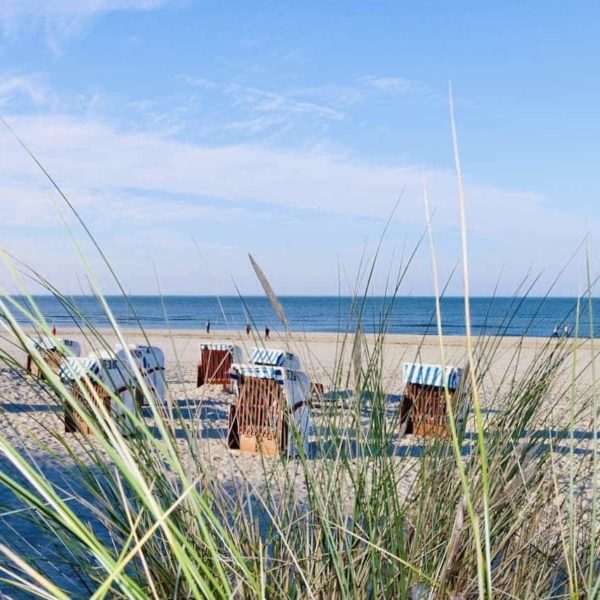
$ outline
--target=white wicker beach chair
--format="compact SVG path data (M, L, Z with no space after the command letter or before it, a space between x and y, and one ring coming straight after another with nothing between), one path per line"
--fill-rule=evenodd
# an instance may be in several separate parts
M118 359L125 365L130 365L128 354L130 354L138 369L143 379L144 383L158 404L164 404L167 402L165 378L165 360L164 353L159 347L142 345L131 345L126 349L120 345L115 346L115 353ZM136 400L140 406L147 404L147 400L142 391L140 386L136 384ZM137 384L137 380L132 372L133 381Z
M26 367L28 372L39 378L44 378L43 372L36 363L32 355L34 352L40 355L53 372L59 375L61 361L66 357L81 357L81 345L76 341L54 336L39 336L30 340L26 345L27 356Z
M137 411L135 399L135 385L130 372L114 354L105 352L90 353L87 357L69 357L64 359L61 364L60 376L64 384L69 386L73 397L90 418L98 420L105 414L114 420L121 433L127 435L133 432L133 425L129 416ZM81 432L88 435L93 432L85 421L69 402L65 400L65 432ZM115 396L119 401L114 401Z
M229 433L228 443L230 447L249 452L259 452L271 455L282 453L289 457L298 455L301 447L305 454L308 450L308 437L310 429L310 411L311 385L308 376L302 371L286 367L262 364L233 364L230 374L239 387L236 402L230 406Z

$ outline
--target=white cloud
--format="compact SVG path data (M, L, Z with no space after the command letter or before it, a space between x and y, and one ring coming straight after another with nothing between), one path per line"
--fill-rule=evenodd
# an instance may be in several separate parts
M364 78L363 77L363 82L369 86L378 90L398 94L404 94L415 90L420 87L417 82L402 78L396 77L381 77L369 76Z
M21 19L35 20L39 19L72 18L89 17L101 13L124 10L147 10L157 8L167 3L168 0L48 0L41 2L37 0L0 0L0 14L3 20L16 22Z
M126 242L112 240L125 225L154 237L157 230L175 246L187 247L187 262L192 261L190 232L210 243L207 229L224 244L241 246L261 243L283 226L292 235L278 248L276 261L269 266L294 290L295 270L302 272L302 262L331 254L318 277L336 282L335 246L342 249L357 243L348 239L352 223L372 222L372 238L376 238L400 193L404 192L390 235L399 246L407 235L410 244L424 228L420 167L373 164L342 153L317 148L293 151L259 145L235 144L216 147L182 142L157 132L125 133L102 121L62 116L41 115L10 118L11 123L94 227L102 230L102 240L128 258L125 271L134 270ZM508 191L467 181L468 217L474 277L488 292L505 261L516 278L530 267L556 273L584 235L585 221L572 214L548 209L540 196L524 192ZM51 225L53 218L43 180L6 131L0 134L0 164L4 165L0 189L0 219L10 226L30 224L35 227ZM458 220L454 173L443 169L427 169L429 193L436 210L434 225L443 265L450 270L457 258ZM294 227L284 223L302 214L304 231L330 224L331 238L294 239ZM189 271L184 250L159 257L169 272L169 281L176 281L175 273ZM247 268L241 249L235 259L225 257L221 272L228 273ZM44 254L44 236L27 240L27 255ZM426 260L414 279L428 290L429 276ZM592 232L600 231L597 221L589 221ZM135 282L144 278L136 271Z
M0 107L4 108L12 102L25 100L39 106L46 105L53 99L53 95L48 90L41 82L39 77L32 76L10 75L5 75L0 78Z
M240 106L255 114L279 115L280 120L284 117L306 116L336 121L342 120L345 116L343 112L327 104L306 99L311 96L315 96L316 90L301 89L284 92L274 92L233 82L222 83L203 78L184 76L183 80L193 87L222 94L233 101L234 106ZM256 130L256 118L249 118L250 129Z
M60 53L61 40L78 32L93 19L108 13L118 11L144 11L160 8L173 0L0 0L0 24L5 35L10 36L19 36L25 32L30 33L41 29L46 35L48 44L55 53Z

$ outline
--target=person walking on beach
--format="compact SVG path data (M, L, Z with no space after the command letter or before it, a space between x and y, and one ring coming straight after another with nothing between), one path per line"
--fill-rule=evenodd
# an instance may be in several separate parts
M249 336L251 331L251 327L249 323L248 324L247 322L245 330L248 337Z
M563 331L564 337L567 338L570 336L570 331L568 325L565 325Z
M267 325L265 328L265 338L266 340L269 339L270 331L269 327Z
M555 324L553 330L552 337L554 338L558 338L559 336L559 330L558 325Z
M207 320L206 325L206 333L209 334L210 334L211 323L210 320Z

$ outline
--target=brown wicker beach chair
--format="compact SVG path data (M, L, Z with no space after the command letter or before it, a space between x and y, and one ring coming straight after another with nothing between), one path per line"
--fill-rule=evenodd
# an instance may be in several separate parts
M285 414L286 403L282 388L275 380L253 377L245 377L241 385L235 412L237 419L237 426L240 450L247 452L260 452L267 455L276 455L287 450L287 424Z
M268 455L283 454L289 456L297 455L301 445L307 452L307 437L310 424L310 416L308 403L310 396L310 381L305 373L280 367L259 365L243 365L233 364L232 374L237 392L236 401L230 405L229 418L228 445L232 449L238 449L245 452L258 452Z
M466 404L464 394L458 394L462 376L462 369L450 366L444 369L439 365L432 365L413 363L404 363L404 392L400 410L400 421L404 433L422 436L433 436L443 438L450 438L450 431L448 420L446 394L444 385L446 385L456 415L457 425L461 426L465 416Z
M230 377L230 372L232 364L240 361L240 352L239 348L231 344L208 344L204 343L200 345L200 360L197 369L197 388L205 384L222 385L227 391L232 392L232 381Z

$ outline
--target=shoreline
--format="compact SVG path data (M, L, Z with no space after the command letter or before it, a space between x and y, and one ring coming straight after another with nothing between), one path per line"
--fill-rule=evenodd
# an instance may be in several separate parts
M200 342L210 342L237 341L247 344L271 344L291 342L321 342L330 343L354 338L355 332L290 331L286 334L282 332L271 330L270 338L266 340L255 332L248 336L244 330L230 330L214 329L208 334L202 329L179 329L120 327L119 332L125 337L171 338L196 339ZM553 341L557 343L566 341L564 337L556 338L551 337L506 335L500 336L488 335L482 336L474 334L470 338L478 343L495 341L501 345L514 345L518 343L527 348L538 347ZM419 345L424 346L439 345L439 336L434 334L387 333L383 337L386 345ZM94 332L111 337L117 335L111 326L71 327L57 327L56 335L60 337L93 335ZM448 334L443 336L444 346L461 346L466 343L467 335ZM587 345L592 339L588 337L568 337L568 342L579 341L578 346ZM365 339L370 342L380 338L383 334L375 333L363 333ZM33 328L28 327L23 330L30 335L38 334Z

